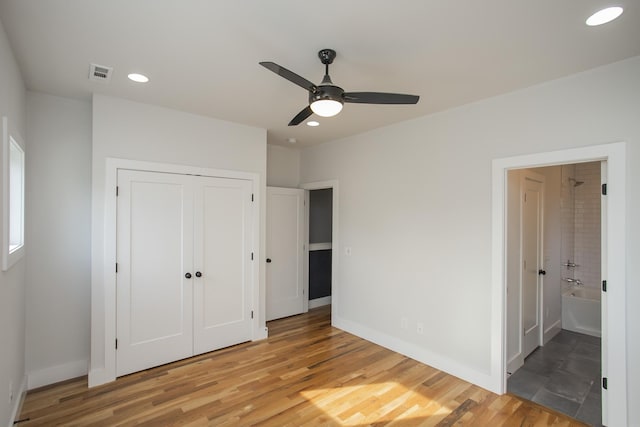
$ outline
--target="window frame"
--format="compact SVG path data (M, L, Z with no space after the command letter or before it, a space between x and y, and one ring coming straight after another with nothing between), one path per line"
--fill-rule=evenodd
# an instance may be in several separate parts
M2 238L2 271L7 271L19 260L24 256L25 250L25 181L26 155L25 144L18 133L9 128L9 120L5 115L2 119ZM11 157L16 151L20 156L20 163L21 171L19 171L20 177L19 189L20 193L17 199L20 206L19 210L17 211L20 216L20 223L17 230L20 242L15 248L11 248L12 242L12 215L15 215L15 204L16 196L13 197L14 203L14 212L11 211L12 189L11 174L12 176L12 166ZM13 232L16 233L15 222Z

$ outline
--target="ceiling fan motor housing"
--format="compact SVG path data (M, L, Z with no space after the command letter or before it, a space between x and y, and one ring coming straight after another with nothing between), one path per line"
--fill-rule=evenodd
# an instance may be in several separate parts
M332 85L321 85L317 87L317 91L314 93L310 92L309 97L309 102L311 105L314 101L323 100L333 100L344 104L343 96L344 90L338 86Z

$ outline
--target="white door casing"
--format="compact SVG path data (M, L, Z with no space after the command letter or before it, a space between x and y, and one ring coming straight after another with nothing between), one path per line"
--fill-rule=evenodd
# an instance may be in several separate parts
M304 293L303 269L304 265L304 206L305 194L304 190L288 188L267 187L267 230L266 255L267 259L266 270L266 320L271 320L302 313L306 310L306 300L309 296Z
M604 282L601 291L601 374L602 378L609 378L609 346L604 344L607 343L609 335L609 316L608 311L609 307L608 292L604 291ZM608 250L609 245L608 238L608 204L605 195L601 193L601 220L600 224L601 228L601 281L605 281L610 277L608 271ZM602 400L601 398L602 422L604 425L609 419L609 391L601 386ZM608 179L608 161L601 161L601 185L607 185Z
M541 339L542 325L542 290L540 270L542 270L542 244L544 177L525 170L522 177L521 196L521 287L522 327L523 333L522 346L522 355L524 359L542 343Z

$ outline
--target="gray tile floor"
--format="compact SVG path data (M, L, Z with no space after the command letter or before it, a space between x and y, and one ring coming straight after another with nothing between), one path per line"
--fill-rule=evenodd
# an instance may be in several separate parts
M514 394L566 414L593 426L601 426L601 342L599 338L563 330L544 346L540 347L525 359L525 364L508 378L508 391Z

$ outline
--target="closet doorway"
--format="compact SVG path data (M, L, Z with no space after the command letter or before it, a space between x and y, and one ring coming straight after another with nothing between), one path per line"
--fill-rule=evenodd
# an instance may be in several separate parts
M251 336L251 246L251 181L247 180L120 169L118 173L117 235L117 375L123 375L250 340Z
M309 296L308 309L330 305L333 320L338 312L339 302L339 289L337 281L337 273L339 261L338 222L338 184L336 180L302 184L301 188L306 189L305 202L305 216L306 220L305 239L305 256L304 275L305 287Z

